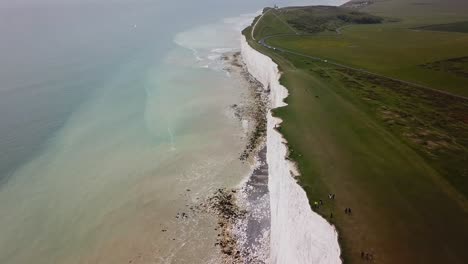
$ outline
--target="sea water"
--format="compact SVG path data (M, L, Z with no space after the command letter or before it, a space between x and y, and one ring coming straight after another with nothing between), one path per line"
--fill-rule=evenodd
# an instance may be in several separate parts
M188 1L67 0L18 1L8 0L0 4L0 263L217 263L219 256L215 243L214 218L196 216L180 219L175 217L181 212L188 212L186 206L204 198L217 188L235 186L250 172L250 167L238 159L246 143L241 125L233 116L229 106L242 100L243 88L239 79L224 72L223 53L239 50L240 30L249 24L256 12L265 6L295 4L324 4L328 1L223 1L215 0Z

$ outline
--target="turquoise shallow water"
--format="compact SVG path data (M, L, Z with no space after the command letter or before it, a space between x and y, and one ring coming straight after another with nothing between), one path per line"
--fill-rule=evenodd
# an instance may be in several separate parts
M237 160L243 146L241 124L230 115L229 105L240 102L242 94L241 81L223 71L219 57L223 52L237 47L237 33L251 17L238 15L258 10L273 1L162 1L139 1L109 0L98 3L91 1L3 1L0 6L0 157L0 263L124 263L130 260L134 263L207 263L216 259L216 249L211 245L215 235L210 218L196 218L177 223L174 217L184 206L220 186L235 186L250 169ZM293 1L274 1L279 4Z

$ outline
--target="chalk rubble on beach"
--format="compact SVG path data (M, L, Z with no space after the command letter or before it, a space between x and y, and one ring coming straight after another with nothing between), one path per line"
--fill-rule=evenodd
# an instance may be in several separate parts
M341 263L338 235L335 228L322 217L312 211L305 192L296 181L291 173L295 169L293 164L286 160L287 150L284 138L275 128L282 121L272 116L271 112L268 112L267 121L267 156L269 179L268 185L270 196L271 218L270 263L324 264ZM241 54L250 74L263 84L265 89L270 89L270 97L272 109L286 105L283 100L288 96L288 90L279 83L280 73L276 64L268 57L249 46L244 35L241 40Z

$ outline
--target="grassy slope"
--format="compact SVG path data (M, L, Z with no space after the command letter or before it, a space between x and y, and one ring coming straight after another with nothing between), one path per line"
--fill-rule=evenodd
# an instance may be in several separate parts
M429 62L458 57L468 56L468 34L456 33L403 30L392 28L392 26L357 26L344 29L341 36L285 37L273 38L267 43L290 50L299 50L303 53L324 58L346 64L355 67L365 69L388 76L414 82L438 89L447 91L468 97L468 79L457 76L447 72L432 71L419 66ZM372 34L372 41L368 38Z
M369 116L359 101L355 101L347 89L338 80L335 84L305 71L300 61L289 58L300 68L285 71L283 82L291 92L287 102L291 105L275 113L285 121L281 131L285 136L293 150L292 158L298 161L302 175L301 182L309 195L310 202L322 199L328 204L317 211L327 217L333 212L332 222L336 224L341 236L345 260L349 263L360 262L360 250L373 251L379 263L441 263L450 258L452 263L462 263L468 256L464 250L468 238L467 215L455 200L454 190L446 190L446 184L443 179L413 151ZM336 201L329 205L325 197L329 192L338 194ZM351 218L342 213L345 207L351 207L354 213ZM318 67L312 63L312 67Z
M468 33L468 21L464 21L462 22L456 22L452 23L440 24L425 26L417 28L416 29L426 30L431 31L453 32L464 33Z
M277 62L284 73L281 82L288 87L290 94L287 101L290 105L274 112L284 120L281 130L290 144L292 158L298 162L302 175L301 182L308 194L310 201L325 200L325 206L316 210L335 224L339 230L345 263L362 263L360 256L361 250L374 253L376 263L464 263L468 258L468 252L464 249L468 242L468 218L466 198L461 195L427 162L403 139L391 131L382 120L378 119L368 103L350 89L338 70L326 64L305 60L301 57L267 50L251 40L252 46L271 57ZM332 203L325 197L329 192L336 193L337 197ZM347 207L353 208L353 216L346 216L343 211ZM249 28L244 33L249 36Z
M402 20L397 23L388 23L373 25L360 25L348 26L342 30L342 35L324 35L305 37L280 37L267 40L271 45L293 50L299 50L304 53L325 58L352 66L362 68L396 78L402 79L465 96L468 96L468 79L446 72L435 71L419 66L429 62L459 57L468 56L468 34L448 32L416 31L412 29L419 26L464 20L468 20L468 5L462 1L448 0L455 3L450 11L445 5L438 5L440 1L432 0L420 1L419 5L409 4L407 0L380 1L364 9L386 17L397 17Z

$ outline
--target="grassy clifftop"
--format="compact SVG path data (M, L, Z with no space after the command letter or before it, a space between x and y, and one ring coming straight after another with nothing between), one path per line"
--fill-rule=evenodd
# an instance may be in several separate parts
M396 0L376 1L372 4L355 7L362 13L385 18L381 23L364 25L351 22L346 26L330 23L318 23L326 26L312 35L293 23L286 13L288 9L273 10L263 16L253 33L249 27L244 32L253 47L274 59L283 73L281 81L289 90L288 105L274 112L285 121L280 129L288 141L291 151L291 158L297 161L302 175L300 181L311 202L323 200L325 205L313 209L336 225L339 231L345 263L363 263L361 251L372 253L374 263L465 263L468 258L465 248L468 243L468 150L468 100L456 95L463 95L468 80L464 77L467 40L463 33L443 32L445 38L433 32L412 30L419 26L462 21L466 15L459 6L453 5L450 17L447 5L440 13L437 8L441 3L434 0L418 1L418 12L394 13L391 8L398 10L412 10L415 4L410 1ZM316 18L308 18L301 21L319 21L330 14L326 12ZM412 67L425 72L422 76L411 71ZM336 200L327 199L328 193L336 193ZM343 213L345 208L352 208L352 215ZM441 93L436 90L448 91L454 94ZM439 81L448 86L438 86ZM261 46L262 39L267 43Z

